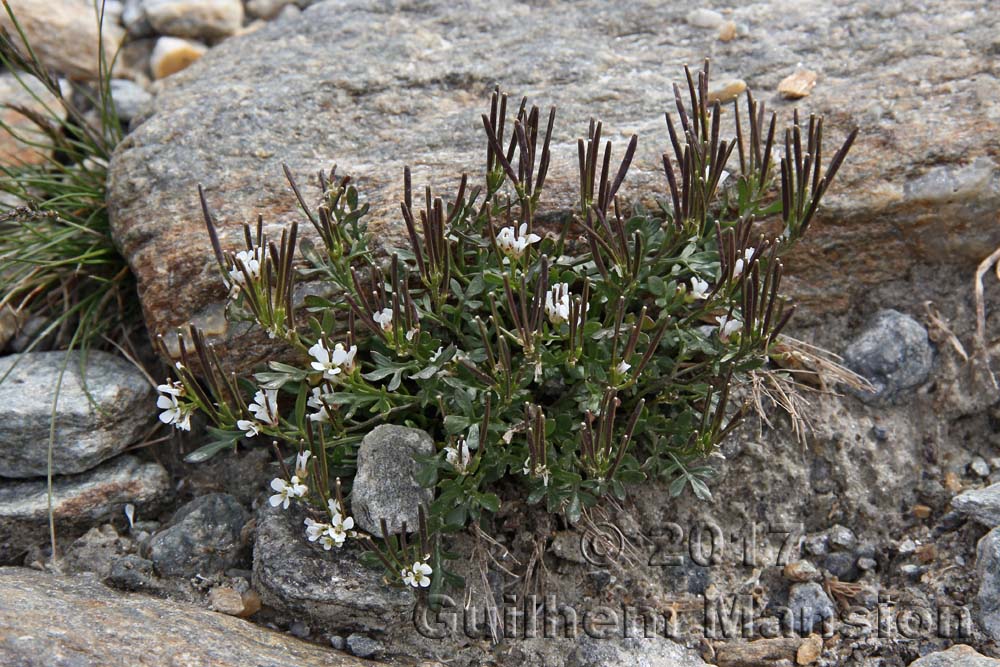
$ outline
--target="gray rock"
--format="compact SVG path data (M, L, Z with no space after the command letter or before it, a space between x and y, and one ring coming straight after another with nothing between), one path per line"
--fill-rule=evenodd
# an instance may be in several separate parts
M106 62L111 64L124 32L111 20L106 20L99 35L97 16L93 3L74 0L18 0L12 7L19 24L25 33L33 51L43 65L57 73L75 80L98 80L99 48L103 47ZM0 25L13 35L17 33L5 10L0 15ZM19 46L21 42L15 37L12 42Z
M158 592L163 588L156 578L152 561L133 554L129 554L111 562L108 574L103 580L105 584L117 589L127 591L135 591Z
M856 536L852 530L840 524L832 526L828 532L830 546L835 549L845 550L849 550L853 549L856 543Z
M525 93L544 110L558 106L551 166L542 204L553 213L571 209L577 201L576 137L584 135L590 117L602 118L619 156L629 133L640 133L638 151L623 191L624 200L664 192L661 154L668 142L662 112L673 109L672 83L682 81L681 63L698 63L707 52L713 54L713 81L741 77L771 105L770 94L798 61L820 72L820 83L801 104L804 113L824 114L827 156L852 126L864 129L800 250L808 261L789 262L788 291L798 298L802 315L850 312L874 287L908 274L911 268L944 261L972 268L1000 243L1000 226L990 224L1000 203L1000 105L988 58L996 36L991 9L976 0L929 3L899 21L898 13L874 11L865 3L730 2L732 21L750 26L749 37L720 43L714 31L695 29L683 20L688 8L672 3L611 3L595 0L567 3L421 2L338 0L315 4L295 20L274 23L216 47L190 69L171 78L155 102L155 113L120 146L111 164L109 203L114 235L137 276L150 332L165 335L192 320L205 327L211 339L226 341L227 361L245 368L273 353L273 342L223 321L224 290L207 240L198 213L197 185L202 182L219 223L225 249L242 244L242 222L262 215L273 238L283 224L303 217L282 176L281 162L288 163L310 203L320 196L311 175L335 162L354 180L372 207L371 228L387 246L402 242L399 208L404 164L412 164L414 186L430 183L452 197L463 170L474 184L481 181L484 143L480 117L495 81L503 84L516 100ZM962 177L961 199L928 199L921 179L946 164L953 171L974 164L974 175ZM792 103L774 100L782 121L790 116Z
M113 79L111 83L111 94L120 119L124 125L140 116L152 102L153 96L140 85L132 81L124 79Z
M64 374L59 394L52 469L54 474L70 474L84 472L124 450L138 439L155 418L154 391L142 373L122 358L104 352L90 351L86 357L85 375L81 373L79 353L72 353ZM67 352L54 351L13 355L0 359L0 378L14 364L14 369L0 385L0 476L21 478L47 475L47 450L54 392Z
M859 578L860 574L854 554L840 551L826 555L823 563L823 567L840 581L854 582Z
M142 595L120 593L102 585L92 576L59 577L25 568L0 568L0 664L21 667L86 667L112 664L136 667L161 667L165 665L212 665L216 667L244 667L248 665L295 665L301 667L364 667L371 663L293 638L231 616L210 611L193 605Z
M1000 667L1000 660L988 657L979 653L971 647L966 645L955 645L944 651L940 651L929 654L910 663L909 667Z
M793 585L790 590L788 602L788 608L792 611L793 623L793 628L796 632L806 635L812 632L823 632L821 628L825 621L832 619L836 616L836 609L819 583L808 582Z
M377 657L384 649L382 643L365 635L357 633L351 633L346 640L346 644L349 651L354 655L363 658Z
M421 487L415 480L415 472L419 465L412 457L417 455L429 456L435 452L433 440L427 433L419 429L390 425L379 425L365 436L358 450L357 459L357 473L353 483L351 498L351 512L360 528L374 535L381 535L380 520L385 518L390 534L399 534L405 521L409 532L416 531L418 526L418 508L433 501L433 490Z
M249 0L246 4L246 11L248 15L254 18L269 19L275 18L286 6L295 6L295 0Z
M685 19L687 23L695 27L710 29L720 27L725 18L719 12L705 8L698 8L691 11L686 15Z
M220 574L237 563L244 546L241 541L241 532L249 516L237 499L227 494L215 493L196 498L179 509L167 527L153 536L149 543L147 556L154 564L160 576L191 577L198 575L205 577Z
M895 400L907 390L922 384L927 378L932 366L933 352L925 327L909 316L891 309L878 311L863 332L847 346L844 355L845 364L852 370L868 379L874 387L875 392L857 391L853 392L866 402L883 404Z
M989 477L991 470L989 464L981 457L976 457L970 462L969 469L975 474L980 477Z
M566 658L566 667L702 667L706 664L696 653L668 639L657 636L637 638L600 638L582 635L577 642L575 650Z
M327 551L307 540L303 523L305 516L297 507L284 511L265 504L258 513L254 550L253 583L264 604L288 615L308 619L313 625L328 631L384 632L389 626L394 626L409 611L413 598L409 592L385 586L380 571L366 568L358 560L362 548L350 542L340 549Z
M952 508L961 514L991 528L1000 526L1000 482L983 488L968 490L954 497L951 502Z
M241 0L144 0L144 13L151 26L160 34L193 39L211 41L220 39L233 35L242 27L243 17L243 6Z
M159 463L143 463L131 456L122 456L93 470L79 475L55 478L53 486L53 511L59 537L73 537L94 524L113 517L124 523L123 507L127 502L135 505L138 512L150 511L160 505L170 493L170 477ZM9 563L29 545L47 540L48 501L46 480L13 481L0 484L0 564Z
M92 528L74 542L63 555L64 566L67 573L78 572L94 572L100 579L105 579L110 575L113 564L119 559L127 555L133 550L134 546L131 539L119 535L113 525L105 524L99 527Z
M976 599L979 624L983 631L995 641L1000 641L1000 528L994 528L981 539L977 546L977 555L976 568L979 579L979 588Z
M134 38L139 38L153 36L155 32L146 15L142 0L125 0L121 17L122 24L124 25L127 33Z

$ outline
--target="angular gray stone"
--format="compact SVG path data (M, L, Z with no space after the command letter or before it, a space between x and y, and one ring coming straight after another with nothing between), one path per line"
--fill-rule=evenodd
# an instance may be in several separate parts
M196 498L180 508L167 526L150 539L146 555L161 576L192 577L199 575L206 577L218 574L235 565L239 559L244 546L241 541L241 533L250 516L235 497L223 493L214 493Z
M977 553L976 568L979 579L979 588L976 599L977 604L978 622L983 631L995 641L1000 641L1000 528L994 528L977 543Z
M405 521L409 533L418 529L419 507L429 505L433 498L433 489L421 487L414 478L419 465L414 459L415 455L428 456L435 452L433 440L424 430L385 424L376 427L364 437L357 454L357 471L351 491L351 512L360 528L374 535L382 535L380 520L385 519L390 534L399 534Z
M354 655L363 658L375 657L384 650L384 646L380 642L360 633L351 633L346 640L346 645L349 651Z
M702 667L706 664L696 653L668 639L659 636L636 638L593 638L585 634L578 641L575 649L567 658L565 667Z
M971 647L966 645L955 645L944 651L935 652L922 657L910 663L909 667L1000 667L1000 660L994 659L981 654Z
M242 27L243 17L243 6L241 0L144 0L143 5L145 16L154 30L164 35L211 41L231 36Z
M80 353L72 353L64 374L59 394L52 469L55 474L70 474L83 472L119 453L136 441L155 418L154 390L141 372L122 358L101 351L89 351L85 361L85 375L80 372ZM58 378L67 353L54 351L22 354L0 358L0 378L14 364L14 369L0 385L0 477L33 477L47 475L47 451L53 400Z
M672 83L682 82L682 65L713 55L713 81L740 77L786 121L793 106L825 116L826 155L857 124L863 130L808 236L789 259L788 290L798 298L802 312L847 313L875 286L906 275L913 266L947 262L969 271L1000 243L1000 102L997 77L990 66L996 35L993 11L979 0L926 3L918 10L881 11L867 3L730 2L730 19L748 27L748 34L723 44L713 31L692 27L683 20L690 7L675 3L611 3L595 0L567 3L423 2L340 0L315 4L297 18L225 41L188 70L171 78L157 97L154 112L119 148L111 164L109 203L115 237L137 276L147 322L154 336L195 320L211 338L225 340L228 360L244 367L273 354L273 342L223 321L224 293L199 210L197 184L202 183L220 225L223 246L236 249L242 241L242 224L261 214L274 239L283 224L298 219L303 236L312 233L282 175L281 162L288 163L310 203L320 197L312 174L335 163L353 178L372 208L372 229L387 246L402 241L399 207L404 165L412 165L415 188L428 182L453 197L461 172L480 183L485 145L480 118L494 84L500 82L516 101L525 93L544 110L558 106L551 167L541 206L553 211L569 210L577 201L576 143L592 117L602 119L620 157L629 133L640 134L638 152L622 194L626 200L665 193L660 155L669 145L662 112L673 109ZM820 73L820 81L809 97L794 103L775 98L773 90L799 63Z
M824 622L835 617L836 610L833 604L821 586L817 582L794 584L789 591L788 607L792 613L793 630L806 636L814 631L822 634L822 627Z
M865 402L883 404L893 401L902 396L906 390L915 388L926 380L932 367L933 351L925 327L910 316L891 309L885 309L877 312L864 329L847 347L844 353L845 364L852 370L868 379L874 387L874 392L855 390L855 394Z
M126 79L113 79L111 83L111 93L119 118L123 124L127 124L134 118L138 117L152 102L153 96L137 83Z
M1000 482L983 488L968 490L958 495L952 499L951 504L953 509L970 518L991 528L1000 526Z
M346 632L379 633L400 624L400 619L405 618L413 603L413 596L407 591L388 587L382 581L382 572L367 568L357 560L363 549L349 540L343 548L326 551L306 539L304 523L305 514L295 506L286 511L264 504L258 512L254 549L253 582L264 604L296 618L305 618L313 625L329 631Z
M0 664L21 667L99 667L113 664L146 667L210 665L217 667L246 667L250 665L295 665L301 667L365 667L373 663L305 642L237 618L191 605L142 595L119 593L102 585L92 576L59 577L26 568L0 568Z
M53 511L59 537L68 537L81 532L93 524L112 517L124 519L123 510L126 503L134 504L140 514L159 505L168 496L171 487L169 474L159 463L144 463L131 456L122 456L88 472L78 475L55 478L53 486ZM0 564L6 564L23 552L27 546L47 540L48 506L46 481L43 479L0 483Z

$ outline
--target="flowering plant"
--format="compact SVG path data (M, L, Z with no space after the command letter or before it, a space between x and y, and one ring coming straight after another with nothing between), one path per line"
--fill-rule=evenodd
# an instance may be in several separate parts
M545 225L538 213L547 176L555 109L543 125L538 108L521 101L508 136L507 97L496 92L483 122L487 142L485 182L475 188L464 175L450 201L427 190L415 199L407 169L401 213L410 244L380 258L371 247L364 220L368 210L348 177L320 176L324 199L315 211L304 201L286 168L292 188L323 245L303 247L306 267L293 268L297 233L294 223L275 244L247 227L243 251L222 252L207 205L203 207L222 275L231 291L230 315L248 318L299 352L300 364L272 361L249 381L227 376L197 331L190 332L193 351L181 341L180 379L161 386L163 420L187 429L194 409L213 421L214 442L194 454L197 459L243 439L277 441L297 451L295 470L272 482L272 506L306 500L326 516L306 519L306 535L329 550L351 537L364 538L395 581L421 591L442 573L433 536L483 520L500 507L499 482L513 477L526 499L575 522L606 495L624 499L629 484L665 477L675 495L689 485L700 498L710 496L699 461L714 452L748 407L730 405L731 387L768 362L792 310L781 296L782 254L806 229L856 134L821 168L822 120L813 117L802 127L796 115L778 154L773 113L765 127L765 109L748 94L743 112L735 102L736 138L721 140L720 104L707 104L708 66L696 78L687 72L690 106L676 87L677 115L666 114L672 154L662 156L668 196L654 209L624 205L619 195L638 143L634 135L614 170L611 141L602 146L602 125L592 122L587 138L579 140L579 201L562 225ZM438 453L419 461L418 481L437 492L420 521L417 544L400 535L378 543L354 529L341 488L351 485L359 439L373 426L387 421L424 427L438 443ZM307 296L301 306L292 300L296 275L327 282L334 296ZM780 230L769 235L755 220L780 216ZM734 150L739 159L732 175L726 170Z

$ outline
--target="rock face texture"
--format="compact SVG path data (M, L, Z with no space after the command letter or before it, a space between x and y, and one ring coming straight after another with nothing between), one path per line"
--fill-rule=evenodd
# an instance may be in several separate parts
M358 465L351 498L351 510L360 528L375 535L382 535L380 520L385 519L390 534L402 533L402 523L406 523L408 532L417 531L419 519L418 509L421 505L428 506L434 499L433 489L422 488L414 477L420 465L413 456L430 456L435 450L433 441L428 433L419 429L385 424L376 427L365 436L358 451L357 459Z
M83 0L10 0L9 4L26 35L33 50L43 64L55 71L72 79L83 80L94 80L98 78L99 37L97 14L94 3ZM103 25L103 47L107 63L111 65L124 32L109 19ZM13 24L5 10L0 12L0 25L13 34L15 43L20 44Z
M242 547L240 538L242 530L249 517L236 498L227 494L217 493L196 498L179 509L168 526L151 538L149 545L149 558L154 564L158 573L165 576L193 577L199 575L206 577L221 573L236 562Z
M220 667L255 665L298 665L305 667L362 667L371 663L280 634L231 616L209 611L196 606L145 596L117 593L88 576L58 577L25 568L1 568L0 573L0 597L4 602L0 609L0 664L23 667L123 665L142 667L213 665Z
M125 504L132 503L139 513L158 505L170 491L170 476L159 463L143 463L131 456L123 456L83 474L56 478L53 485L53 511L59 536L66 537L78 530L78 534L100 520L121 515ZM47 539L48 501L46 480L10 481L0 484L0 564L6 564L23 551L29 543L43 542Z
M71 474L83 472L119 453L139 439L152 420L151 402L155 392L143 375L124 359L104 352L92 351L87 354L84 376L78 354L74 354L66 364L58 399L53 457L53 474ZM50 424L54 394L67 353L54 351L7 356L0 360L0 378L13 366L4 382L0 383L0 477L29 477L46 475Z
M1000 660L984 656L969 646L965 645L955 645L947 650L931 653L911 663L908 667L996 667L1000 664Z
M989 8L977 1L856 3L736 2L724 18L742 27L731 41L683 20L689 8L663 3L534 3L368 2L349 0L314 4L300 16L227 41L164 86L153 114L119 147L110 172L110 205L115 235L137 276L147 320L153 334L168 333L192 320L226 343L230 360L245 365L261 359L270 345L223 321L222 288L199 210L197 186L201 182L221 225L224 247L239 246L242 224L262 215L272 233L294 218L306 224L279 168L287 161L310 202L320 194L310 175L335 163L352 176L372 206L372 226L385 246L399 238L403 166L412 165L415 188L429 182L451 197L464 170L477 183L482 177L485 143L480 117L496 82L511 93L513 106L523 93L543 109L558 106L545 206L554 211L572 205L577 182L576 143L591 117L601 118L620 155L631 132L640 134L639 149L623 193L625 199L666 194L659 157L669 144L662 113L673 106L672 83L683 80L681 65L712 57L714 81L741 78L785 121L794 107L826 116L827 156L854 125L863 130L809 237L788 264L796 269L788 285L805 307L822 305L822 312L845 312L871 285L903 276L915 265L944 262L970 267L1000 244L997 210L1000 203L1000 103L997 96L996 36ZM818 83L806 99L783 101L776 88L800 66L818 72Z
M399 625L399 619L406 617L413 603L412 595L407 591L391 588L381 583L381 572L367 568L359 562L360 548L352 544L328 552L306 540L303 523L305 515L295 508L285 511L265 506L258 511L254 549L253 582L264 604L324 628L380 633Z

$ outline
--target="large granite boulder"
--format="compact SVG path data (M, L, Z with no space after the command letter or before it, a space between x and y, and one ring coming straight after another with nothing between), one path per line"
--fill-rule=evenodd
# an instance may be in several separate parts
M477 181L482 177L485 141L480 119L495 84L558 111L545 205L555 210L573 205L577 185L576 144L592 116L604 120L606 136L623 146L630 133L640 134L639 149L623 193L626 198L665 194L660 156L669 144L662 113L673 106L672 84L683 79L681 66L711 56L715 81L740 77L786 121L793 106L826 116L827 155L854 125L863 130L810 236L790 263L798 272L790 284L805 306L822 304L823 312L845 312L871 285L902 276L914 265L943 261L972 265L1000 243L999 205L1000 105L992 59L998 43L991 10L976 0L910 3L801 3L737 0L726 17L747 30L724 42L716 31L685 22L688 6L657 2L627 3L549 3L339 0L317 3L297 17L224 42L192 67L166 82L151 115L122 143L111 164L109 201L115 237L137 276L147 322L155 335L193 321L226 342L227 358L241 366L263 359L274 344L223 321L224 294L199 210L197 184L202 184L222 226L223 246L238 247L243 223L262 215L272 233L293 218L305 222L279 167L287 161L309 201L319 198L312 174L335 163L352 176L372 206L373 229L384 246L399 241L403 166L412 165L415 188L429 182L452 195L463 170ZM801 65L818 72L818 83L807 98L792 102L778 96L778 84Z
M91 576L60 577L24 568L0 568L0 664L23 667L123 665L138 667L170 665L213 665L219 667L292 664L304 667L361 667L375 664L282 634L231 616L210 611L188 604L135 594L123 594L103 586Z

